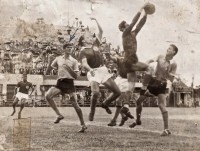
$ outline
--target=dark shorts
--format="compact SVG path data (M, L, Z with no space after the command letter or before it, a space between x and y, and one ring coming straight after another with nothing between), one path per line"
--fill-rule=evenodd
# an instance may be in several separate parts
M136 64L138 62L138 58L136 54L132 54L132 55L125 57L124 58L124 63L127 73L132 72L134 71L131 71L132 64Z
M74 84L74 80L72 79L59 79L58 78L57 83L55 87L61 90L61 93L71 93L76 91Z
M158 96L160 94L165 94L167 89L166 86L167 88L167 81L161 81L154 78L150 78L152 79L150 80L148 85L147 88L149 91L151 93L156 96Z

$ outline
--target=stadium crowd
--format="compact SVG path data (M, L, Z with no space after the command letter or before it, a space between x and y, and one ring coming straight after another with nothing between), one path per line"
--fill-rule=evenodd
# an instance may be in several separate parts
M80 20L75 26L66 26L65 28L57 29L56 36L55 34L56 39L52 41L52 38L51 40L47 38L46 39L42 39L38 37L30 37L23 40L8 40L0 43L0 73L23 74L23 73L41 75L56 75L58 71L52 70L51 65L52 61L58 56L63 54L63 49L62 47L65 42L72 44L73 53L71 55L79 61L79 53L83 45L81 40L81 35L86 34L90 37L94 37L96 35L90 31L88 26L84 28L84 26ZM123 54L118 45L117 48L113 48L111 43L107 42L106 37L103 37L100 46L100 48L103 53L104 60L107 67L110 73L117 74L116 66L113 61L108 59L106 54L109 53L120 56ZM79 64L79 68L81 72L81 76L86 76L84 69ZM138 73L139 81L141 81L142 73Z

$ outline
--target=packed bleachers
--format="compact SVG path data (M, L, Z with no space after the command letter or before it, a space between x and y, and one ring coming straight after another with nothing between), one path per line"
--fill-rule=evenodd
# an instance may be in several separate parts
M38 75L57 75L57 71L52 69L51 66L52 61L58 56L63 54L63 50L62 46L66 43L71 43L73 51L71 55L79 61L79 53L81 49L82 45L80 37L85 33L91 36L95 35L90 30L88 26L84 26L76 17L75 22L72 26L59 27L55 27L52 25L47 25L41 17L36 22L31 25L22 20L19 20L18 33L19 37L23 38L5 40L0 42L0 74L4 74L8 73L13 74L22 74L24 73ZM113 78L117 76L117 69L116 65L112 61L108 59L106 53L111 53L114 55L122 56L122 52L119 46L116 48L110 47L113 45L107 41L106 37L103 37L99 48L103 55L105 64L108 68L109 72L113 74ZM83 106L89 106L90 101L89 97L91 96L87 95L88 90L80 90L80 94L81 92L79 104ZM86 72L80 63L79 67L80 73L80 77L85 77L84 79L86 80ZM143 74L138 72L138 82L141 82ZM48 102L44 101L41 101L38 106L46 106ZM21 32L24 26L28 27L29 31L25 31ZM106 99L103 94L100 100ZM67 106L68 104L66 102L61 105ZM40 100L43 98L40 96ZM5 99L1 99L1 100L5 101ZM6 105L6 102L2 103ZM101 92L104 94L104 91ZM7 97L9 102L8 95Z
M76 18L74 22L73 26L59 27L54 27L53 25L49 25L44 22L43 18L39 18L36 22L31 25L22 20L19 20L18 30L21 31L24 26L29 27L29 31L25 31L25 35L20 37L27 37L16 40L14 39L4 41L0 43L0 73L5 73L20 74L25 73L29 74L50 75L55 75L58 73L50 67L51 63L55 58L63 53L62 49L62 45L67 42L73 44L73 51L72 56L78 60L78 55L82 46L80 39L81 35L86 34L93 36L94 33L91 32L88 26L84 26L81 21ZM105 54L110 52L115 55L122 55L119 46L116 49L111 47L111 43L107 42L106 37L102 37L102 42L100 48L104 55L105 64L109 68L109 72L116 74L116 65L112 61L108 60ZM85 75L84 73L84 69L80 66L81 75ZM47 30L51 30L49 29L53 30L48 34ZM138 73L139 77L143 74ZM26 35L29 33L29 36Z

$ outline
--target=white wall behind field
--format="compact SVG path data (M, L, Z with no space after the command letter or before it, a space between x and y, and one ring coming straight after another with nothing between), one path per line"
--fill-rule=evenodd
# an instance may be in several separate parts
M156 8L155 14L149 16L145 25L138 36L138 55L141 61L145 61L160 54L165 53L167 48L170 43L176 44L180 50L176 57L178 65L178 72L186 79L188 84L191 83L192 75L195 74L195 85L200 85L200 78L198 78L200 73L200 64L199 60L200 52L198 51L200 44L200 28L199 24L200 20L200 0L150 0L149 1L155 4ZM11 17L18 17L30 22L34 21L39 17L43 17L48 23L52 23L58 25L67 25L68 21L68 9L69 11L70 24L72 24L72 20L76 17L83 21L83 25L88 25L93 31L97 31L96 25L89 18L94 16L98 19L104 30L104 34L114 47L121 44L121 34L118 29L118 24L123 20L130 22L140 8L147 0L123 0L125 1L117 0L97 0L93 7L93 13L90 12L90 4L88 0L16 0L1 0L0 3L0 22L2 26L8 22L12 21Z

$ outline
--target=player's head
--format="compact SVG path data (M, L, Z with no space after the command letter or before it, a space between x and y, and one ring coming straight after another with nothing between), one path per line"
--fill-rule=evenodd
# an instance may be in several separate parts
M63 45L63 49L66 56L67 54L69 56L72 52L72 48L71 44L67 43Z
M122 21L119 25L118 28L119 26L119 30L123 32L129 25L129 23L128 25L126 21Z
M22 77L23 81L27 81L27 74L25 73L23 73Z
M85 35L80 36L79 41L79 42L81 45L82 46L89 47L93 45L93 36L87 33L83 34Z
M79 43L83 46L87 47L98 46L99 48L100 44L99 39L97 38L95 33L92 33L86 32L84 35L80 36L79 41Z
M167 52L166 56L171 57L175 56L178 52L178 49L176 45L172 44L170 44L168 50L167 48Z

